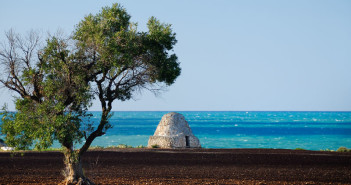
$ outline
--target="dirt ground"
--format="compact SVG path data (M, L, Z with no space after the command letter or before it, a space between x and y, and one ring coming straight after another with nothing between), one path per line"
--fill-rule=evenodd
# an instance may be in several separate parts
M88 151L83 157L84 172L89 179L98 184L351 184L351 153L324 152L310 151L264 149L176 149L172 150L158 149L110 149ZM62 170L64 166L63 161L63 154L56 152L25 152L24 156L18 155L11 157L11 153L0 152L0 184L57 184L63 181Z

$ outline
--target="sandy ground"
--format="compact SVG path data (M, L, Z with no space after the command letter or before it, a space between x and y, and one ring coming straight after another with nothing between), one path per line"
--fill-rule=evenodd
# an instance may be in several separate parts
M262 149L178 149L174 150L154 149L110 149L90 151L83 156L84 170L87 177L97 184L351 184L351 153L284 150ZM64 179L62 175L63 163L63 155L58 152L26 152L24 156L18 155L11 157L10 153L0 152L0 184L58 184Z

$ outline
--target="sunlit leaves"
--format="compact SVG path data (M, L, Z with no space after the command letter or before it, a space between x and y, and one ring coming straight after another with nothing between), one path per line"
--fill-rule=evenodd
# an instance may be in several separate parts
M79 53L85 56L80 58L88 58L96 63L94 66L96 71L101 71L102 75L98 76L97 81L102 80L101 84L105 99L104 101L113 101L116 99L124 101L131 98L135 90L146 88L163 81L166 85L171 85L180 74L181 70L175 54L168 54L172 50L177 41L175 37L175 33L171 30L171 25L162 23L152 16L147 24L148 28L148 32L141 32L137 31L137 23L130 23L130 15L126 12L124 8L117 4L111 6L103 8L101 12L95 15L91 14L87 16L78 24L74 33L74 38L80 51Z
M148 22L147 24L149 31L148 37L153 41L154 41L163 46L165 49L169 50L173 49L174 44L175 45L177 41L175 38L175 33L172 32L171 25L169 24L163 24L154 17L151 17Z

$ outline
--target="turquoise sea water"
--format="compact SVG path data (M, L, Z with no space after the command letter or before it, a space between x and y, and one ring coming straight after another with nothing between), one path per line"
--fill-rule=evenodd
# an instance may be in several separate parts
M184 115L194 133L199 139L202 147L207 148L278 148L289 149L302 148L312 150L330 149L335 150L342 146L351 148L351 112L178 112ZM122 144L126 144L134 146L142 145L146 146L149 136L153 135L156 128L163 115L169 112L115 112L110 121L113 126L105 135L97 139L93 142L92 146L108 146ZM94 116L92 120L98 123L101 112L92 112Z
M202 147L207 148L274 148L291 149L300 148L312 150L323 150L328 149L335 150L342 146L351 148L351 112L215 112L207 111L205 112L178 112L184 115L190 126L193 132L199 139ZM153 135L156 128L163 115L169 112L114 112L110 120L113 127L107 131L107 134L96 139L91 146L109 146L123 144L135 146L143 145L147 146L149 136ZM96 125L99 123L101 112L90 112L94 115L90 120ZM60 147L59 143L55 143L53 147Z

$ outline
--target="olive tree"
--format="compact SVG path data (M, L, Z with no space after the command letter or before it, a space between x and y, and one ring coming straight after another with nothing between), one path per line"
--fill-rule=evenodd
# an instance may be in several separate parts
M15 98L16 112L12 113L4 110L2 119L1 132L6 135L6 143L19 149L24 150L34 147L40 150L51 146L56 139L64 148L66 170L64 171L68 182L72 182L74 175L72 171L82 174L81 182L89 182L82 173L80 163L77 162L77 156L73 145L83 141L84 134L89 130L89 123L83 123L81 119L89 115L85 114L93 96L86 73L90 66L76 61L74 53L71 52L66 40L60 39L53 37L47 40L46 46L41 49L37 48L39 43L39 36L33 32L29 35L28 39L23 39L12 31L6 33L8 45L3 47L0 53L2 65L4 73L0 82L7 88L16 92L19 96Z
M137 30L137 24L130 22L130 16L123 7L117 4L111 6L103 8L98 14L86 16L76 27L71 38L65 39L54 37L50 37L43 48L38 48L39 38L35 33L23 40L11 31L7 33L7 45L0 52L0 59L5 69L5 75L0 81L4 86L20 95L15 99L17 112L13 113L5 111L3 115L2 133L6 135L7 143L20 149L27 149L33 145L39 149L50 147L55 139L64 147L66 170L66 184L93 184L90 180L85 177L82 169L81 158L96 138L105 134L112 125L109 121L114 101L127 101L137 93L145 89L156 92L174 83L181 71L176 55L172 53L173 48L177 41L170 25L161 23L152 16L147 23L148 31L143 32ZM102 114L97 127L83 121L84 117L88 116L87 111L93 97L100 101ZM80 148L75 148L77 143L81 143Z

